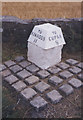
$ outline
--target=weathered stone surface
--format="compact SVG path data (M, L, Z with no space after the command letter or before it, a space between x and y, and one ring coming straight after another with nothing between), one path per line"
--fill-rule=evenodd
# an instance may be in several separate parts
M47 97L51 100L51 102L55 104L59 102L62 98L62 97L58 91L54 90L50 91L52 92L47 93Z
M26 84L24 82L20 81L17 82L12 85L12 86L15 90L19 92L20 91L22 91L25 87L26 89Z
M33 75L25 79L26 82L30 85L31 85L39 81L39 78Z
M81 68L82 70L83 68L83 62L82 62L78 64L77 63L77 67Z
M66 79L73 76L73 74L68 71L64 70L66 71L64 71L59 74L61 78L62 77L64 79Z
M50 87L51 86L46 83L42 81L43 82L39 82L36 86L35 84L35 89L41 93L42 93L46 90L50 88Z
M62 62L58 64L57 65L57 66L64 70L65 69L69 68L70 66L67 64L63 62Z
M21 90L21 95L26 99L28 100L37 94L36 91L31 88L28 88L24 89L22 92Z
M74 74L77 74L81 72L81 69L77 67L74 66L68 70Z
M15 66L10 67L10 70L15 73L21 71L22 69L23 68L18 65L13 65Z
M11 71L9 70L5 70L3 71L2 72L2 76L5 77L11 74Z
M78 76L79 79L83 81L83 73L80 73Z
M27 61L23 61L18 64L20 65L24 68L31 64L31 63Z
M60 84L60 83L64 81L60 78L56 76L51 76L53 77L50 77L48 81L53 84L56 85Z
M63 85L58 89L60 90L66 95L68 95L72 93L73 91L73 90L72 86L68 85L69 84L65 84Z
M35 97L31 102L30 100L30 104L37 110L35 111L38 111L46 107L47 103L47 101L45 101L41 96L37 96L39 97Z
M71 64L69 65L74 65L78 63L78 61L73 59L69 59L65 61L67 62L65 63Z
M37 73L37 74L39 77L43 79L49 76L50 75L46 70L42 70Z
M6 69L6 66L4 64L0 64L0 71L2 71Z
M27 67L26 68L27 70L33 73L37 72L39 69L38 67L33 64L31 65L30 65Z
M10 60L8 62L7 60L4 64L8 66L9 67L16 64L14 61Z
M10 84L14 83L14 82L18 81L18 78L13 75L8 75L10 76L5 77L5 81L6 81Z
M15 59L15 61L19 62L25 59L23 56L17 56Z
M50 72L51 74L55 74L61 71L61 69L55 66L53 67L51 67L47 69L49 73Z
M78 88L82 86L83 84L81 81L75 78L73 78L69 81L67 82L73 86L73 87Z
M22 79L26 79L24 78L31 76L29 75L33 75L31 73L24 69L23 70L17 73L17 76L21 78Z

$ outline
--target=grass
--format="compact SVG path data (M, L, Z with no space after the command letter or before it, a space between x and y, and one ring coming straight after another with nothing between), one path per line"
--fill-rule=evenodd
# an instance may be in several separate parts
M16 16L22 19L26 19L39 18L76 18L81 17L81 2L43 2L45 3L41 2L17 2L19 3L13 2L15 3L11 2L3 2L2 5L2 15L7 15Z

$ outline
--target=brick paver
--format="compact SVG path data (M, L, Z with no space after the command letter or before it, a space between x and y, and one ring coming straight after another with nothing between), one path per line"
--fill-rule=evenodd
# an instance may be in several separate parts
M1 72L3 77L5 77L11 74L11 71L9 70L5 70Z
M14 82L18 81L18 78L17 77L13 75L8 75L10 76L5 77L5 81L6 81L10 84L14 83Z
M60 90L66 95L68 95L72 93L73 91L73 90L72 86L68 85L69 84L65 84L63 85L58 89Z
M22 92L21 90L21 95L26 99L28 100L35 96L37 93L36 91L31 88L28 88L24 89Z
M51 100L51 102L55 104L59 102L61 102L59 101L63 98L62 97L58 91L54 90L50 91L52 92L47 93L47 97Z
M81 80L83 81L83 73L80 73L77 77Z
M23 56L17 56L15 59L15 61L19 62L25 59Z
M48 105L47 101L45 101L41 96L37 96L39 97L35 97L31 102L30 100L30 104L37 110L35 111L38 111L46 107L47 103Z
M34 73L40 70L39 69L39 68L33 64L31 65L30 65L27 67L25 68L30 72Z
M55 66L53 67L51 67L47 69L49 73L50 72L51 74L55 74L61 71L61 69Z
M33 75L31 73L24 69L23 70L17 73L17 76L21 78L22 79L26 79L24 78L31 76L29 75Z
M82 62L78 64L77 63L77 67L81 68L82 70L83 68L83 62Z
M15 65L9 68L11 71L15 73L21 71L22 69L23 68L18 65Z
M53 77L50 77L48 81L54 85L57 85L63 82L64 81L60 78L56 76L51 76Z
M38 72L37 75L42 79L43 79L49 76L50 75L46 70L42 70Z
M69 59L65 61L67 62L65 63L71 64L69 65L74 65L78 63L78 61L73 59Z
M64 70L65 69L69 68L70 66L67 64L63 62L62 62L58 64L57 65L57 66Z
M66 71L64 71L59 74L61 78L62 77L63 79L67 79L73 76L73 74L68 71L64 70Z
M46 90L50 88L50 87L51 86L46 83L42 81L43 82L40 82L36 85L35 86L36 90L40 92L41 93L42 93Z
M73 87L78 88L82 86L83 84L81 81L75 78L73 78L69 81L67 82L73 86Z
M6 66L4 64L0 64L0 72L6 69Z
M81 72L81 69L77 67L73 66L73 67L69 69L70 72L74 74L77 74Z
M33 75L25 79L26 82L30 85L31 85L39 81L39 78Z
M7 60L4 64L9 67L16 64L14 61L10 60L8 62Z
M24 68L25 68L32 63L29 62L27 61L23 61L18 64L20 65Z

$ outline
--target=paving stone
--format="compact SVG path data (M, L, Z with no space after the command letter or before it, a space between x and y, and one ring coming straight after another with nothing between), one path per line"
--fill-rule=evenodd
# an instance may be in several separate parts
M27 61L23 61L18 64L20 65L24 68L25 68L32 63L29 62Z
M62 72L58 75L64 79L67 79L73 76L73 74L68 71L66 71L66 70Z
M2 71L6 69L6 66L4 64L0 64L0 71Z
M25 59L23 56L17 56L15 59L15 61L19 62Z
M21 95L26 99L28 100L35 96L37 93L36 91L31 88L28 88L24 89L22 92L21 90Z
M57 65L57 66L64 70L65 69L69 68L70 66L67 64L63 62L62 62L58 64Z
M11 71L9 70L5 70L3 71L2 72L2 76L5 77L11 74Z
M82 70L83 68L83 62L82 62L78 64L77 63L77 67L81 68Z
M75 78L73 78L69 81L67 82L73 86L73 87L78 88L82 86L83 84L81 81Z
M62 98L62 97L58 91L54 90L50 91L52 92L47 93L47 97L51 100L51 102L55 104L59 102Z
M67 95L71 94L74 90L73 90L72 86L68 85L69 84L65 84L63 85L58 89L60 90L66 95Z
M73 59L69 59L65 61L67 62L65 63L71 64L69 65L74 65L78 63L78 61Z
M48 104L47 101L45 101L41 96L37 96L39 97L36 97L31 101L30 102L31 105L35 108L37 112L42 109L44 109L47 105Z
M55 74L61 71L61 69L55 66L53 67L48 68L48 72L52 73L50 74Z
M68 70L74 74L77 74L81 72L81 69L77 67L74 66Z
M8 75L10 76L5 77L5 81L6 81L10 84L14 83L14 82L18 81L18 78L13 75Z
M37 75L42 79L43 79L49 76L50 75L46 70L42 70L38 72Z
M26 79L24 78L31 76L29 75L33 75L31 73L24 69L23 70L17 73L17 76L21 78L22 79Z
M18 66L20 65L15 65L11 67L10 66L10 70L15 73L16 73L22 70L22 67Z
M27 87L25 83L21 81L19 81L15 83L11 86L15 89L15 90L19 92L20 91L21 91L25 88Z
M51 76L53 77L50 77L48 81L53 84L56 85L60 84L60 83L64 81L60 78L56 76Z
M4 64L8 66L9 67L16 64L14 61L10 60L8 62L7 60Z
M39 69L39 68L33 64L31 65L30 65L27 67L26 68L27 70L33 73L34 73L40 70Z
M80 73L78 76L79 79L83 81L83 73Z
M50 88L50 87L51 86L46 83L42 81L43 82L39 82L39 83L35 85L35 89L41 93L42 93L46 90Z
M31 85L39 81L39 78L33 75L25 79L26 82L30 85Z

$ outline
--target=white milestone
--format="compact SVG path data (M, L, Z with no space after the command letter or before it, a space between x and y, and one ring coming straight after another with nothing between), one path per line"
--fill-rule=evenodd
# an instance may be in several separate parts
M28 42L28 52L27 54L28 60L32 62L33 63L34 63L42 69L47 69L47 68L52 66L55 65L61 61L62 50L63 46L65 43L65 42L61 28L57 26L53 25L49 23L44 23L46 24L37 25L34 27L29 37Z

